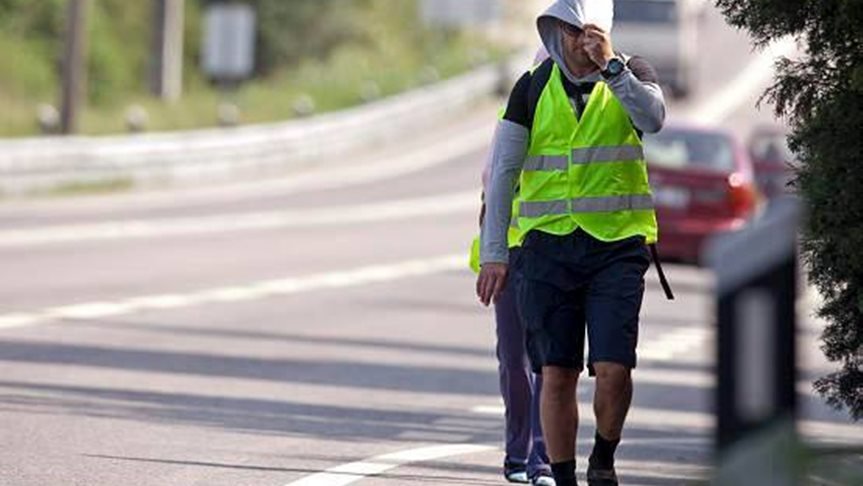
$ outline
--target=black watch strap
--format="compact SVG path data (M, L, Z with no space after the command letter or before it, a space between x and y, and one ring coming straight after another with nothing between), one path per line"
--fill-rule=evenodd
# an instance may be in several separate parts
M601 75L606 79L613 78L620 74L624 71L626 66L622 59L618 57L614 57L607 64L605 69L601 71Z

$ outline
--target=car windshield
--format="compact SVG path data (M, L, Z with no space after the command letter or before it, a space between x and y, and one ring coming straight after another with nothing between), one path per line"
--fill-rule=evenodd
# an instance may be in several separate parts
M720 134L668 129L657 134L645 135L644 140L645 157L648 163L654 166L673 168L685 168L696 167L709 170L728 172L735 170L733 146L727 136Z
M643 23L673 23L677 20L676 2L672 0L617 0L614 7L615 21L620 22Z

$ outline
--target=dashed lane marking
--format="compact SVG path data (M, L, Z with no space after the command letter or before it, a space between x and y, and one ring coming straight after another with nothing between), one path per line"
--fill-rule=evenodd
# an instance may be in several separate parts
M498 447L469 444L454 444L418 448L377 456L366 460L343 464L289 483L284 486L344 486L372 476L381 474L404 465L450 457L498 450ZM645 478L671 480L696 480L706 478L710 471L710 467L705 465L694 465L655 461L638 461L621 459L616 464L621 475L631 474ZM579 461L586 462L587 457L579 457ZM683 439L692 445L692 439ZM435 479L430 477L430 482Z
M304 276L254 282L243 285L206 289L190 293L141 296L110 302L93 302L53 307L33 312L0 314L0 329L28 326L62 320L96 319L130 314L138 311L181 308L205 304L260 300L269 297L302 293L317 290L343 288L392 281L412 277L425 276L454 270L467 269L467 257L462 254L452 254L426 259L414 259L391 264L373 265L346 271L315 274Z
M455 456L495 450L497 448L491 446L467 444L451 444L425 447L376 456L366 460L340 465L287 484L286 486L344 486L360 480L368 476L380 474L406 464L433 460Z
M106 240L153 238L157 237L208 234L295 227L309 227L387 221L408 218L425 217L478 210L480 203L479 190L470 190L431 197L389 201L366 204L286 211L272 211L144 220L123 220L89 224L65 225L26 229L0 231L0 248L31 247L39 245Z
M689 353L703 346L711 335L711 330L706 327L684 327L665 333L655 339L647 341L638 351L639 358L658 361L668 361L679 355Z

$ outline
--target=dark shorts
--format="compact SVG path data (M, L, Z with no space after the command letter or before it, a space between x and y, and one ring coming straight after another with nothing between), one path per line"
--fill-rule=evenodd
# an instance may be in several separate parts
M594 362L614 362L633 369L636 365L636 348L638 337L639 316L644 290L644 275L650 263L649 251L642 236L609 243L597 240L580 229L570 235L558 236L536 231L530 232L525 239L520 257L515 269L519 275L516 286L518 306L526 328L528 357L535 372L541 372L542 366L554 366L582 370L584 366L584 349L586 332L589 346L588 367L592 375Z

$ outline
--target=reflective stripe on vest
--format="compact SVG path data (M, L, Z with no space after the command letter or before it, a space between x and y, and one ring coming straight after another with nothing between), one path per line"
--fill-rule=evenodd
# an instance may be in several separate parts
M546 216L567 214L571 212L594 213L635 210L648 210L654 208L652 195L626 195L624 196L616 196L581 198L569 200L538 201L523 201L520 206L520 215L527 218L535 218Z
M644 157L643 148L638 146L625 145L621 146L592 147L573 149L571 157L572 164L584 164L608 162L633 161L641 161ZM569 166L569 160L566 156L541 155L527 157L523 169L525 171L560 171L567 170Z

